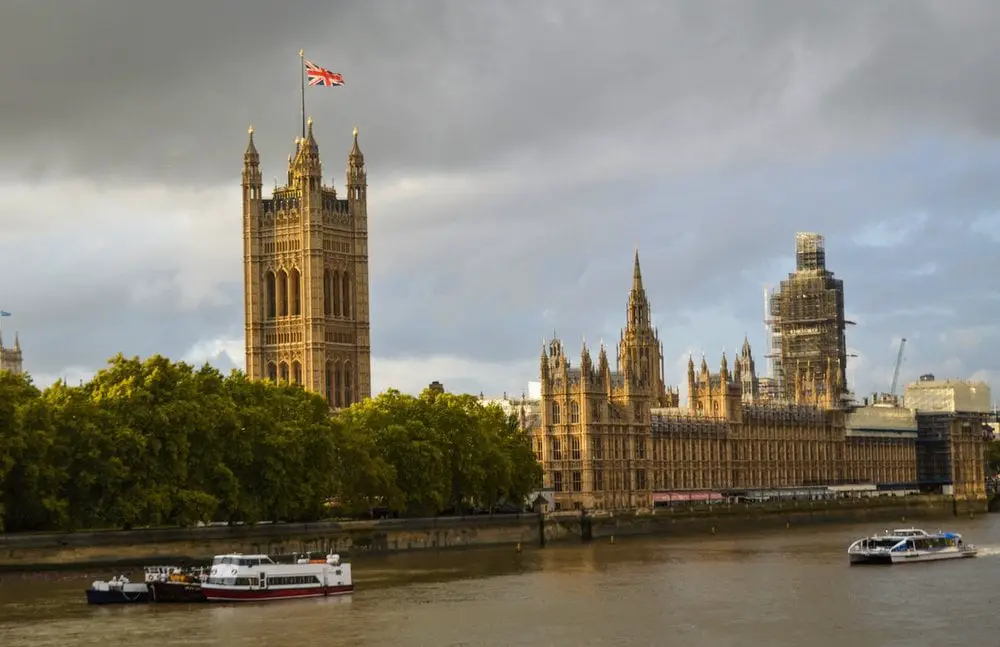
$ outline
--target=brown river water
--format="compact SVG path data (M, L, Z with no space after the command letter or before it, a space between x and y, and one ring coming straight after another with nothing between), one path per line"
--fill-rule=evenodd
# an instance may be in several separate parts
M352 597L234 604L87 606L83 592L92 580L111 576L113 572L0 573L0 647L30 647L140 644L148 647L209 645L274 647L323 645L392 646L547 646L636 645L810 647L990 647L1000 644L1000 615L997 610L1000 575L1000 516L996 515L915 523L919 528L956 530L981 548L980 558L910 565L849 567L845 550L852 539L895 524L831 526L736 536L676 539L651 537L527 548L519 554L513 547L401 554L357 559L354 563L357 590Z

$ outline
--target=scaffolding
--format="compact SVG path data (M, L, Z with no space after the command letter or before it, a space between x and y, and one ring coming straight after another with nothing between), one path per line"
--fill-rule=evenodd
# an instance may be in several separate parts
M843 282L826 269L825 244L823 235L800 231L796 236L796 269L772 291L766 301L765 322L770 333L770 359L776 393L779 398L790 399L794 397L793 386L797 377L806 392L813 395L825 394L829 367L834 371L833 378L840 383L841 395L846 391L847 356L845 328L850 322L845 320Z
M809 271L825 271L825 240L821 234L808 232L798 232L796 236L796 268L798 272Z

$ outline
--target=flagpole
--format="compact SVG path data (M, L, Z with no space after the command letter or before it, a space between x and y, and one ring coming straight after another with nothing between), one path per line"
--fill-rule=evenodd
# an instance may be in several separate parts
M304 60L304 50L300 49L299 55L300 57L301 94L301 137L305 140L306 132L306 120L305 97L305 83Z

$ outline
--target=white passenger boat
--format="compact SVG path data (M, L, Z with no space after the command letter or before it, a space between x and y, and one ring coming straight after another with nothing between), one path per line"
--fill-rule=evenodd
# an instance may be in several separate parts
M215 556L208 577L201 583L201 591L209 602L219 602L284 599L341 595L352 593L354 589L350 564L341 562L339 555L331 554L321 560L299 559L292 563L276 563L265 555L246 555L236 553Z
M974 545L966 543L959 533L938 531L932 534L916 528L887 530L882 534L856 540L847 548L851 564L891 564L913 562L935 561L949 559L975 557L978 551Z

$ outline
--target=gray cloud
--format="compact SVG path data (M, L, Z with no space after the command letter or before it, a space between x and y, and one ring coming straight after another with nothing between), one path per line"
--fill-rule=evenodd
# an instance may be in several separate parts
M1000 6L990 2L741 3L659 2L592 3L518 2L271 3L227 0L157 4L94 0L60 7L18 0L6 4L0 32L0 173L0 273L9 279L0 307L15 311L32 370L50 377L68 366L94 367L114 352L221 355L215 340L239 339L242 329L237 175L248 122L255 125L266 177L280 177L299 122L297 51L346 75L347 87L307 89L327 175L339 186L352 125L358 124L370 167L373 337L380 358L451 356L496 363L480 379L485 389L515 388L501 365L533 357L542 334L616 338L629 282L632 245L640 244L646 281L671 357L702 347L712 353L739 343L745 331L761 347L761 288L787 273L796 229L818 230L828 235L831 267L847 281L848 307L860 320L850 339L866 360L858 369L859 388L876 383L891 364L894 337L912 338L907 370L994 371L1000 360L981 333L997 313L991 213L1000 204L995 37ZM438 370L460 371L458 385L476 386L469 367L441 363Z

